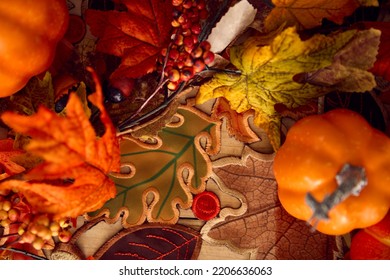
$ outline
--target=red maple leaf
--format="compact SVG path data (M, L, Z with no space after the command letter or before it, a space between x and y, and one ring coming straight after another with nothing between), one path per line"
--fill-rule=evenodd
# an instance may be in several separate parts
M126 7L126 11L108 11L86 10L86 21L90 28L92 34L99 38L97 45L97 51L121 57L121 63L117 69L112 73L111 78L113 79L121 77L134 78L142 76L155 70L157 57L162 48L168 45L171 33L172 10L172 5L171 0L116 0L117 3L122 4Z

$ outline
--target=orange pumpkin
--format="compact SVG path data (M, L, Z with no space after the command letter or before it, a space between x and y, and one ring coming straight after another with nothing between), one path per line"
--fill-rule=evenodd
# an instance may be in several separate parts
M13 0L9 1L0 1L0 97L10 96L22 88L32 76L39 74L47 69L53 60L56 46L66 32L69 19L69 16L65 0Z
M324 114L306 117L299 121L288 131L286 141L277 152L274 162L274 172L278 185L278 196L283 207L293 216L299 219L309 221L316 212L312 210L314 204L319 212L330 208L328 212L322 214L327 217L319 221L316 228L323 233L334 235L344 234L354 229L368 227L380 221L386 214L390 207L390 138L383 133L370 126L368 122L357 113L344 109L337 109ZM367 182L365 187L360 191L343 183L339 185L337 177L347 164L364 169ZM359 178L356 170L349 179ZM351 191L350 195L340 199ZM329 198L338 198L333 201Z

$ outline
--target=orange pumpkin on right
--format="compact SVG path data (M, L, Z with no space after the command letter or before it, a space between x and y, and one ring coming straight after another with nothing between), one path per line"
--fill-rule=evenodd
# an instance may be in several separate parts
M390 260L390 211L380 222L374 225L364 229L360 230L353 236L350 249L350 258L353 260Z
M291 215L299 219L308 221L320 232L331 235L342 235L356 229L366 228L375 224L382 220L390 208L390 138L380 131L374 128L358 113L345 109L335 109L324 114L305 117L292 126L288 132L285 141L276 154L274 161L274 173L278 186L278 197L285 210Z

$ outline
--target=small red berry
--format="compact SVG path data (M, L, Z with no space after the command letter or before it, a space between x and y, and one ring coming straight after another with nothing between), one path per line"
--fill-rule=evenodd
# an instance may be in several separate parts
M172 5L175 6L180 6L183 2L183 0L172 0Z
M179 82L169 82L167 85L167 87L168 89L173 91L177 89L179 85Z
M206 8L206 4L204 0L198 0L197 2L197 6L198 10L204 10Z
M203 56L204 63L207 65L211 64L214 60L215 56L213 52L209 51L208 51L204 53Z
M169 52L169 58L175 61L176 60L177 60L180 54L178 50L176 49L171 49Z
M187 36L189 37L185 37L183 43L184 41L184 45L188 47L192 47L194 46L194 42L192 36Z
M194 58L198 58L202 57L203 53L203 49L199 46L197 47L191 52L191 56Z
M207 41L203 41L200 43L200 47L205 51L209 51L211 48L211 44Z
M178 26L179 28L180 24L175 18L174 21L173 19L171 23L172 27L173 27L177 28Z
M191 67L186 67L184 68L183 69L181 75L181 80L183 81L187 81L189 80L193 77L194 73L193 68Z
M200 34L201 30L201 25L198 23L194 23L191 28L192 33L195 34Z
M193 1L191 0L184 0L183 5L182 3L183 8L188 9L190 9L193 5Z
M193 68L196 73L198 73L204 70L205 68L205 64L201 59L197 59L193 64Z
M181 46L183 43L184 36L181 34L176 34L174 39L174 43L178 46Z
M176 69L171 69L168 73L168 79L173 82L175 82L179 81L180 77L181 77L180 72Z

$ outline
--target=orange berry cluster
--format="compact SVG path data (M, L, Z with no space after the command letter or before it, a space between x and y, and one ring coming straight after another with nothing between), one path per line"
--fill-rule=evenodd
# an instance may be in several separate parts
M29 205L18 194L10 193L9 195L5 196L0 195L0 226L11 229L10 230L9 234L19 236L18 241L20 243L29 243L37 250L42 249L44 245L48 243L53 237L57 237L60 242L68 242L73 234L70 231L71 225L68 219L62 219L58 221L55 221L46 214L33 214Z
M171 43L169 47L162 50L160 61L161 65L166 59L166 64L164 70L164 74L169 80L167 87L171 90L176 90L181 82L185 82L189 80L196 74L204 70L206 66L214 61L214 53L210 51L211 45L206 41L199 42L198 38L201 31L201 21L207 18L207 12L205 0L172 0L174 8L172 25L174 29Z
M44 214L39 214L33 216L31 220L24 221L18 228L18 233L21 238L19 242L22 243L30 243L37 250L42 249L44 245L50 241L54 237L58 237L59 242L68 242L73 234L68 230L71 226L69 221L66 219L62 219L58 221L53 221L48 215Z
M11 223L18 221L20 214L18 209L13 208L12 202L8 200L1 198L0 199L0 226L5 227L3 228L10 226Z

